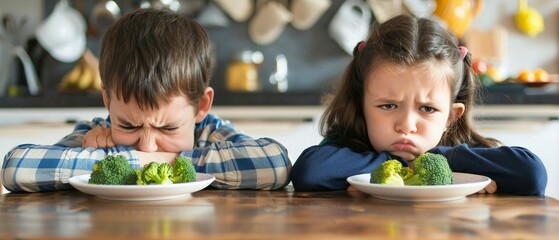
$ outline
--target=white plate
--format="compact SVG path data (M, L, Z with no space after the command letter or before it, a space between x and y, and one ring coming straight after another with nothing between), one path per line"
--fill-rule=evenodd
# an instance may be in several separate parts
M143 201L166 200L190 196L191 193L204 189L214 181L215 177L209 174L197 173L196 176L196 181L192 182L161 185L107 185L89 184L90 175L81 175L72 177L68 180L72 186L82 192L96 196L100 198L112 200L137 201Z
M347 181L354 187L377 198L388 200L422 202L449 201L462 199L466 196L477 192L487 186L491 180L487 177L479 175L453 172L454 179L454 183L450 185L422 186L399 186L380 184L370 183L370 174L361 174L352 176L347 178Z

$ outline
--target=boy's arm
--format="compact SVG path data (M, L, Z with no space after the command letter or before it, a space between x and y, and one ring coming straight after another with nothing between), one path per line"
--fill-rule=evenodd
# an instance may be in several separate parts
M449 165L454 172L462 172L482 175L490 178L497 183L497 193L505 193L521 195L544 195L547 182L547 172L541 160L533 152L521 147L511 147L505 146L494 148L479 147L479 148L470 147L466 144L462 144L454 147L436 147L429 152L439 153L445 156L449 161Z
M102 159L108 155L123 154L129 159L133 167L139 167L139 162L132 147L119 146L107 149L79 148L81 147L74 148L58 146L24 144L15 147L5 156L2 168L2 183L7 190L14 192L24 191L31 192L60 190L65 189L70 189L71 187L68 183L68 179L73 176L87 174L91 173L95 162Z
M191 157L197 172L207 173L216 177L216 179L212 184L213 187L224 189L258 189L269 190L280 189L286 186L290 181L289 177L291 168L291 162L288 157L287 150L279 143L274 140L267 138L254 139L244 134L237 132L231 124L212 115L209 115L204 121L196 125L196 139L195 148L191 151L183 151L181 155L187 157Z
M4 159L2 170L2 182L6 189L13 192L24 191L32 192L43 191L48 191L72 188L68 183L68 179L73 176L91 173L94 163L102 159L108 155L119 154L126 155L133 167L139 167L139 160L133 147L119 146L105 149L81 148L82 141L83 137L89 130L98 126L108 126L111 124L101 118L96 118L92 121L79 121L72 132L54 145L44 145L24 144L17 146L8 152Z
M354 175L368 173L388 159L397 159L392 157L386 152L377 153L373 151L359 153L355 152L349 148L327 143L310 147L303 151L303 152L295 162L291 174L291 180L296 191L318 191L341 190L346 190L349 186L347 178ZM402 164L408 166L406 162L401 160Z

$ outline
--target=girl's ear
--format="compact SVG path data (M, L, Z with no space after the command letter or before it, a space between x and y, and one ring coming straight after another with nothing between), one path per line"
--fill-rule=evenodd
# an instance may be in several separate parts
M199 103L198 104L198 111L196 117L196 123L198 123L205 119L205 118L209 112L212 106L214 94L214 92L213 88L209 87L207 87L204 92L204 94L200 99Z
M460 118L461 118L465 111L465 105L462 103L453 103L451 109L447 123L447 128Z

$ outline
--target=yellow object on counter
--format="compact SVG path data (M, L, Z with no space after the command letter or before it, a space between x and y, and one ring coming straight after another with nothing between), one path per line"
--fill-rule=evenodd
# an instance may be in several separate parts
M229 91L240 92L253 92L259 90L260 87L257 67L254 61L252 60L253 56L253 51L242 51L236 55L229 65L227 69L226 76L226 86Z
M498 68L492 66L488 68L487 73L495 82L500 82L504 81L504 79L501 75Z
M88 49L87 49L72 69L64 75L59 85L59 90L63 92L66 91L74 92L75 91L100 91L102 86L98 65L98 58Z
M525 69L521 71L517 77L517 80L523 82L547 82L551 79L547 71L541 68L538 68L534 70Z
M535 9L528 6L527 0L519 0L519 8L517 13L515 17L516 25L518 29L527 35L531 37L535 37L544 30L544 23L543 18L539 12Z

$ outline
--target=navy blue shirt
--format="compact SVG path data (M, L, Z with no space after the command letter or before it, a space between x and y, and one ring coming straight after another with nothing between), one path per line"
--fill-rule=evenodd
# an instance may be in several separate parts
M519 195L544 195L547 182L547 172L542 162L533 152L521 147L510 147L504 146L495 148L479 147L470 147L465 144L452 147L436 147L428 152L441 154L446 157L453 172L459 172L483 175L492 179L497 185L497 192ZM408 163L386 152L377 153L373 151L358 153L349 148L330 143L314 146L305 149L293 166L291 173L292 184L297 191L343 190L348 188L349 184L346 179L351 176L359 174L368 173L385 161L391 159L399 159L406 167Z

